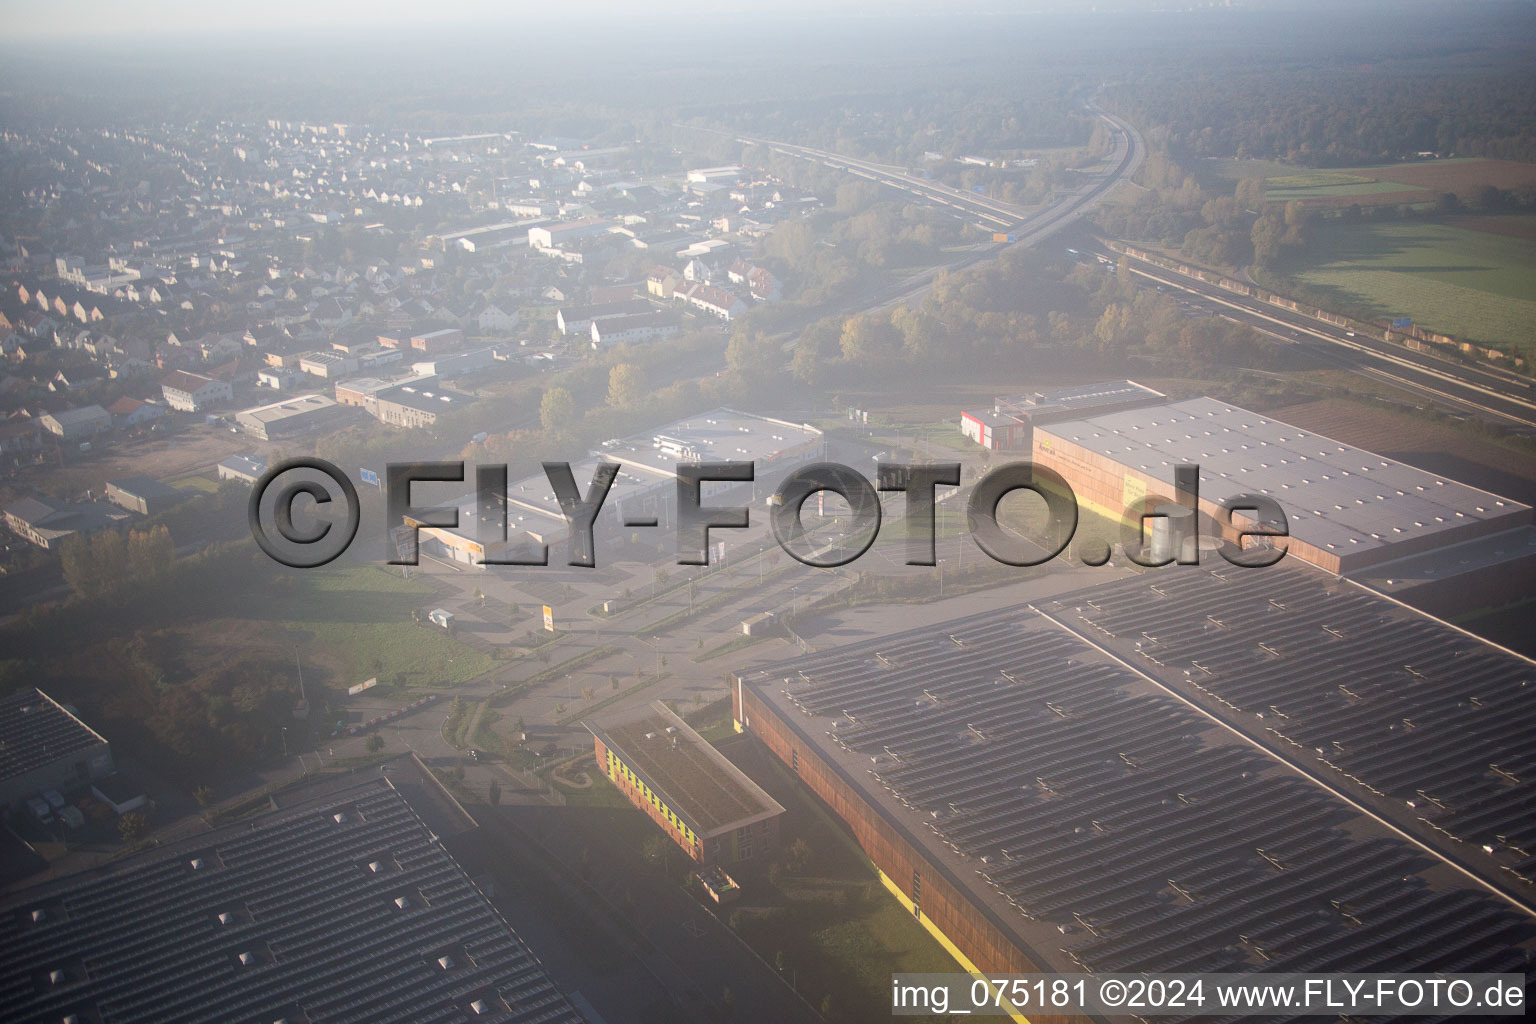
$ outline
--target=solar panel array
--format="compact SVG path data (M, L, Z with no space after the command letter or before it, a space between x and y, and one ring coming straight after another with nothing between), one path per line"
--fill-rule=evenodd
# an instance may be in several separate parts
M1313 758L1378 797L1386 797L1455 841L1467 859L1484 858L1480 868L1496 864L1511 881L1536 882L1536 693L1536 668L1529 661L1357 588L1304 569L1277 567L1264 570L1192 570L1150 574L1089 588L1046 608L1091 639L1121 642L1130 658L1170 685L1196 691L1245 716L1298 758Z
M103 739L39 690L31 688L0 699L0 779L12 778L103 744Z
M0 905L0 1020L253 1024L499 1021L503 1024L578 1024L583 1019L548 977L542 966L397 792L382 781L338 794L336 801L235 826L168 849L134 857L104 873L19 894Z
M1536 935L1532 921L1483 891L1433 885L1420 875L1431 858L1388 833L1361 839L1353 809L1245 744L1207 742L1211 722L1034 616L1012 613L976 618L799 659L761 676L758 688L782 688L790 703L827 722L834 743L873 760L872 778L911 810L1027 919L1053 924L1067 962L1090 971L1315 971L1524 970L1528 956L1517 946Z

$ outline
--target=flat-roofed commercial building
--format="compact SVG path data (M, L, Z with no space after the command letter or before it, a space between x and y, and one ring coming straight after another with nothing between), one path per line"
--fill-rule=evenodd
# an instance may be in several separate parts
M420 764L397 758L388 774L364 782L314 783L279 797L282 808L118 860L106 866L9 895L0 901L0 1016L9 1021L323 1021L386 1024L435 1020L577 1024L584 1020L533 953L444 846L474 829L474 822L442 796Z
M456 328L446 328L410 336L410 346L413 350L430 355L434 355L460 348L464 342L463 330Z
M849 826L893 895L973 973L1528 970L1536 920L1452 866L1454 859L1485 856L1461 843L1443 857L1396 832L1365 798L1357 806L1167 691L1219 686L1307 746L1293 716L1332 690L1338 708L1349 705L1331 659L1353 647L1371 665L1372 627L1346 604L1322 616L1344 639L1303 624L1283 654L1299 664L1281 681L1254 670L1258 639L1245 624L1264 604L1265 575L1355 589L1310 567L1225 571L1251 579L1243 611L1232 615L1216 578L1208 602L1174 601L1146 590L1206 572L1177 566L1059 597L1055 604L1099 627L1077 636L1029 608L992 612L850 644L734 676L734 717ZM1530 844L1528 759L1505 739L1458 753L1469 770L1491 748L1518 783L1487 777L1488 766L1434 783L1439 801L1464 790L1466 822L1486 831L1491 810L1503 808L1511 844ZM1494 703L1521 699L1518 677L1486 680L1481 656L1455 685L1424 687L1415 721L1450 712L1443 700L1470 688L1487 702L1486 727L1517 735ZM1391 692L1373 682L1370 707L1339 727L1373 725L1404 743ZM1407 674L1389 665L1402 640L1394 635L1375 652L1384 683L1413 687ZM1225 655L1213 679L1190 665L1188 641L1207 632L1207 655ZM1438 776L1443 764L1411 762L1397 762L1395 788ZM1178 660L1169 674L1131 652L1149 635L1160 638L1152 657ZM1498 863L1517 864L1529 845L1497 848ZM1123 638L1112 653L1097 648L1106 628ZM1270 608L1265 627L1286 622L1285 610ZM1359 592L1391 615L1411 613ZM1381 753L1360 747L1357 768ZM1454 752L1455 727L1439 732ZM1462 647L1487 647L1463 635Z
M696 862L708 865L746 861L771 855L779 845L779 821L785 809L660 701L596 722L583 723L593 735L597 768Z
M382 423L408 428L430 426L436 423L439 417L452 411L461 410L474 400L471 396L441 388L431 378L424 382L404 383L375 391L368 405L369 411Z
M344 408L327 396L316 394L307 394L286 399L240 412L236 416L236 422L246 433L263 440L272 440L304 434L330 424L345 414Z
M611 221L599 218L586 218L528 228L527 239L529 247L540 249L556 248L586 238L607 234L611 228Z
M1064 476L1081 503L1106 516L1121 519L1128 508L1140 509L1149 494L1173 498L1174 466L1194 463L1200 467L1200 510L1206 518L1218 516L1220 501L1251 493L1277 501L1287 516L1289 554L1333 573L1342 574L1494 534L1530 527L1531 507L1212 398L1199 398L1035 426L1032 459Z
M255 455L234 455L221 460L216 466L217 476L220 481L234 480L250 485L254 484L267 470L267 462L265 458Z

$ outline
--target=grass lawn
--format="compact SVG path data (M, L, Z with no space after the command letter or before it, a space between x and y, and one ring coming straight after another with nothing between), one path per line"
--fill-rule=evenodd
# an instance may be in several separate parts
M1331 223L1320 226L1308 251L1288 261L1281 272L1335 298L1339 309L1356 311L1369 319L1410 316L1419 326L1490 345L1536 353L1536 253L1536 241L1438 223L1409 222L1374 224Z
M729 696L683 714L686 722L692 727L707 741L712 743L730 736L735 733L732 700Z
M185 489L191 489L207 493L216 493L220 486L219 482L203 474L195 474L171 481L170 486Z
M279 594L253 595L251 618L280 622L300 645L305 657L320 656L334 665L337 685L346 686L377 675L381 685L402 683L406 686L434 690L459 684L490 669L495 662L489 654L465 645L438 627L413 623L410 612L427 601L433 590L420 579L407 580L378 567L334 564L298 575L295 585Z
M1295 199L1313 199L1340 196L1361 196L1397 192L1414 192L1418 190L1389 181L1383 181L1338 171L1324 170L1312 170L1266 179L1265 199L1271 202L1283 202Z

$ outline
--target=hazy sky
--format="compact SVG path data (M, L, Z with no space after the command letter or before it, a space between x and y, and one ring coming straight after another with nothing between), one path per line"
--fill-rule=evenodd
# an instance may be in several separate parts
M672 0L583 0L581 4L564 5L537 0L279 0L262 3L222 3L205 0L149 0L131 5L91 0L0 0L0 21L7 36L154 35L217 32L253 32L276 35L288 32L382 29L435 25L443 27L470 22L568 22L576 18L649 17L688 18L701 16L762 18L780 16L828 15L881 17L900 12L937 15L961 8L974 13L1070 12L1130 8L1204 6L1225 5L1229 0L1043 0L869 0L775 0L749 5L719 0L679 4ZM1274 0L1235 0L1245 6L1270 3Z

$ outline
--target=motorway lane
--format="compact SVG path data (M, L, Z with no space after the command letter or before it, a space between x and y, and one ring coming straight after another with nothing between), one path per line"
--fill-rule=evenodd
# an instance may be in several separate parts
M990 224L996 231L1014 234L1015 241L998 245L1032 245L1060 229L1097 203L1115 184L1137 172L1145 155L1145 144L1132 125L1090 105L1089 110L1115 131L1115 147L1109 158L1112 167L1043 208L1033 211L901 172L893 172L889 167L817 149L747 136L734 136L737 142L766 146L782 154L821 163L905 192L930 203L944 206Z

